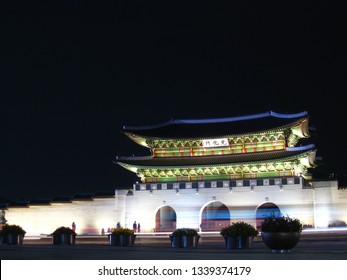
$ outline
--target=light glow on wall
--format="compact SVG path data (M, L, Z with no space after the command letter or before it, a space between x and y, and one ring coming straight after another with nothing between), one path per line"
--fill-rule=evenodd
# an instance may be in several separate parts
M202 220L203 213L206 206L210 212L203 215L218 216L214 211L213 206L216 202L225 205L230 212L230 222L242 220L255 224L256 210L263 201L271 201L280 208L283 213L300 219L305 224L322 228L327 228L332 221L347 222L346 206L347 196L340 195L342 191L337 188L336 182L313 182L314 191L310 189L303 189L301 184L285 184L283 193L279 191L281 185L253 185L254 191L250 196L250 186L226 186L211 188L165 189L156 189L151 197L148 190L134 190L133 196L126 196L128 190L118 190L116 198L99 199L91 201L74 201L70 203L53 204L49 206L38 206L26 208L10 208L6 210L6 218L8 223L21 225L27 232L27 236L50 235L57 227L64 226L70 227L73 221L77 226L76 232L80 235L100 235L103 228L106 233L108 228L116 227L117 222L120 222L122 227L132 228L133 221L141 222L141 233L156 233L156 217L158 210L169 205L176 214L175 227L191 227L199 230ZM176 190L179 190L180 195L176 196Z

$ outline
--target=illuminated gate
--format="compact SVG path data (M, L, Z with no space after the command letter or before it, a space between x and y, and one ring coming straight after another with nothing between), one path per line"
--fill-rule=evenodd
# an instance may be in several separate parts
M257 229L259 229L261 224L266 217L271 216L277 216L281 215L281 212L279 208L276 204L269 202L267 202L258 207L257 211L256 212L256 225Z
M202 212L201 226L201 230L204 231L219 231L224 227L229 225L230 223L230 212L228 208L225 204L220 203L222 202L215 201L217 202L212 202L205 206L205 207Z
M167 232L174 231L176 228L176 213L174 209L172 207L168 206L164 206L159 209L156 214L156 226L155 231L158 232Z

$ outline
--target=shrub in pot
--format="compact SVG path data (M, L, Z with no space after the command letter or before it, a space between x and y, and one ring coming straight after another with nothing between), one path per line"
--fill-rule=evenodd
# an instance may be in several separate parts
M296 246L300 239L303 226L300 220L296 218L292 218L288 216L270 216L265 218L260 227L262 239L267 247L271 249L274 252L288 252Z
M228 249L239 248L237 249L248 248L252 248L253 246L253 241L254 237L258 235L258 230L253 226L243 221L239 221L237 222L233 222L232 224L221 229L220 233L223 237L225 240L226 248Z
M182 248L197 247L199 242L200 237L198 234L197 230L196 230L192 228L180 228L171 233L170 235L171 247L178 248Z
M113 246L130 246L134 245L136 237L134 230L128 228L124 228L122 227L120 228L114 228L109 235L109 244Z
M59 227L51 234L52 236L52 240L54 245L58 245L62 244L73 245L75 244L76 232L72 229L68 227L62 226L60 227Z
M21 226L13 224L5 224L2 228L2 229L0 233L2 240L3 243L6 244L12 245L21 244L23 243L24 235L25 237L26 232Z

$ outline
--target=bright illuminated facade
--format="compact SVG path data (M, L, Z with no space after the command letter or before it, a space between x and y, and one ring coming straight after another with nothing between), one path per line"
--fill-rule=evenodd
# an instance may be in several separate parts
M66 201L55 199L43 205L31 203L18 207L10 206L6 207L6 218L8 222L22 225L29 234L48 234L61 225L70 226L73 221L77 223L77 234L100 234L102 230L114 227L118 221L123 226L131 228L134 221L141 223L142 232L169 232L179 227L191 227L203 231L219 231L221 227L236 221L242 220L258 226L264 217L272 213L281 213L298 218L309 227L323 228L338 222L342 223L347 221L347 192L343 189L339 189L336 181L315 181L309 171L315 167L316 148L313 144L303 145L303 140L310 137L308 112L302 112L295 114L279 114L271 111L260 114L217 119L189 120L172 120L159 125L136 127L123 126L123 131L130 139L152 151L150 156L116 157L116 163L132 172L136 173L141 181L128 189L120 189L111 194L103 195L92 194L86 197L73 197Z

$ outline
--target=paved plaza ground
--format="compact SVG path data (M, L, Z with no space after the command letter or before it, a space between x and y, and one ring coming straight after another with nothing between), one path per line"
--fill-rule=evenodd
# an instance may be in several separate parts
M300 241L294 249L286 253L275 253L266 247L260 236L256 237L252 249L226 249L223 238L218 234L202 234L198 248L172 248L170 245L170 240L168 235L153 235L139 234L136 239L135 245L126 247L112 246L108 245L108 236L77 236L75 245L53 245L51 237L47 236L39 237L26 237L22 245L8 245L4 244L0 246L0 259L3 260L278 260L347 260L347 229L342 230L330 231L311 231L302 233Z

